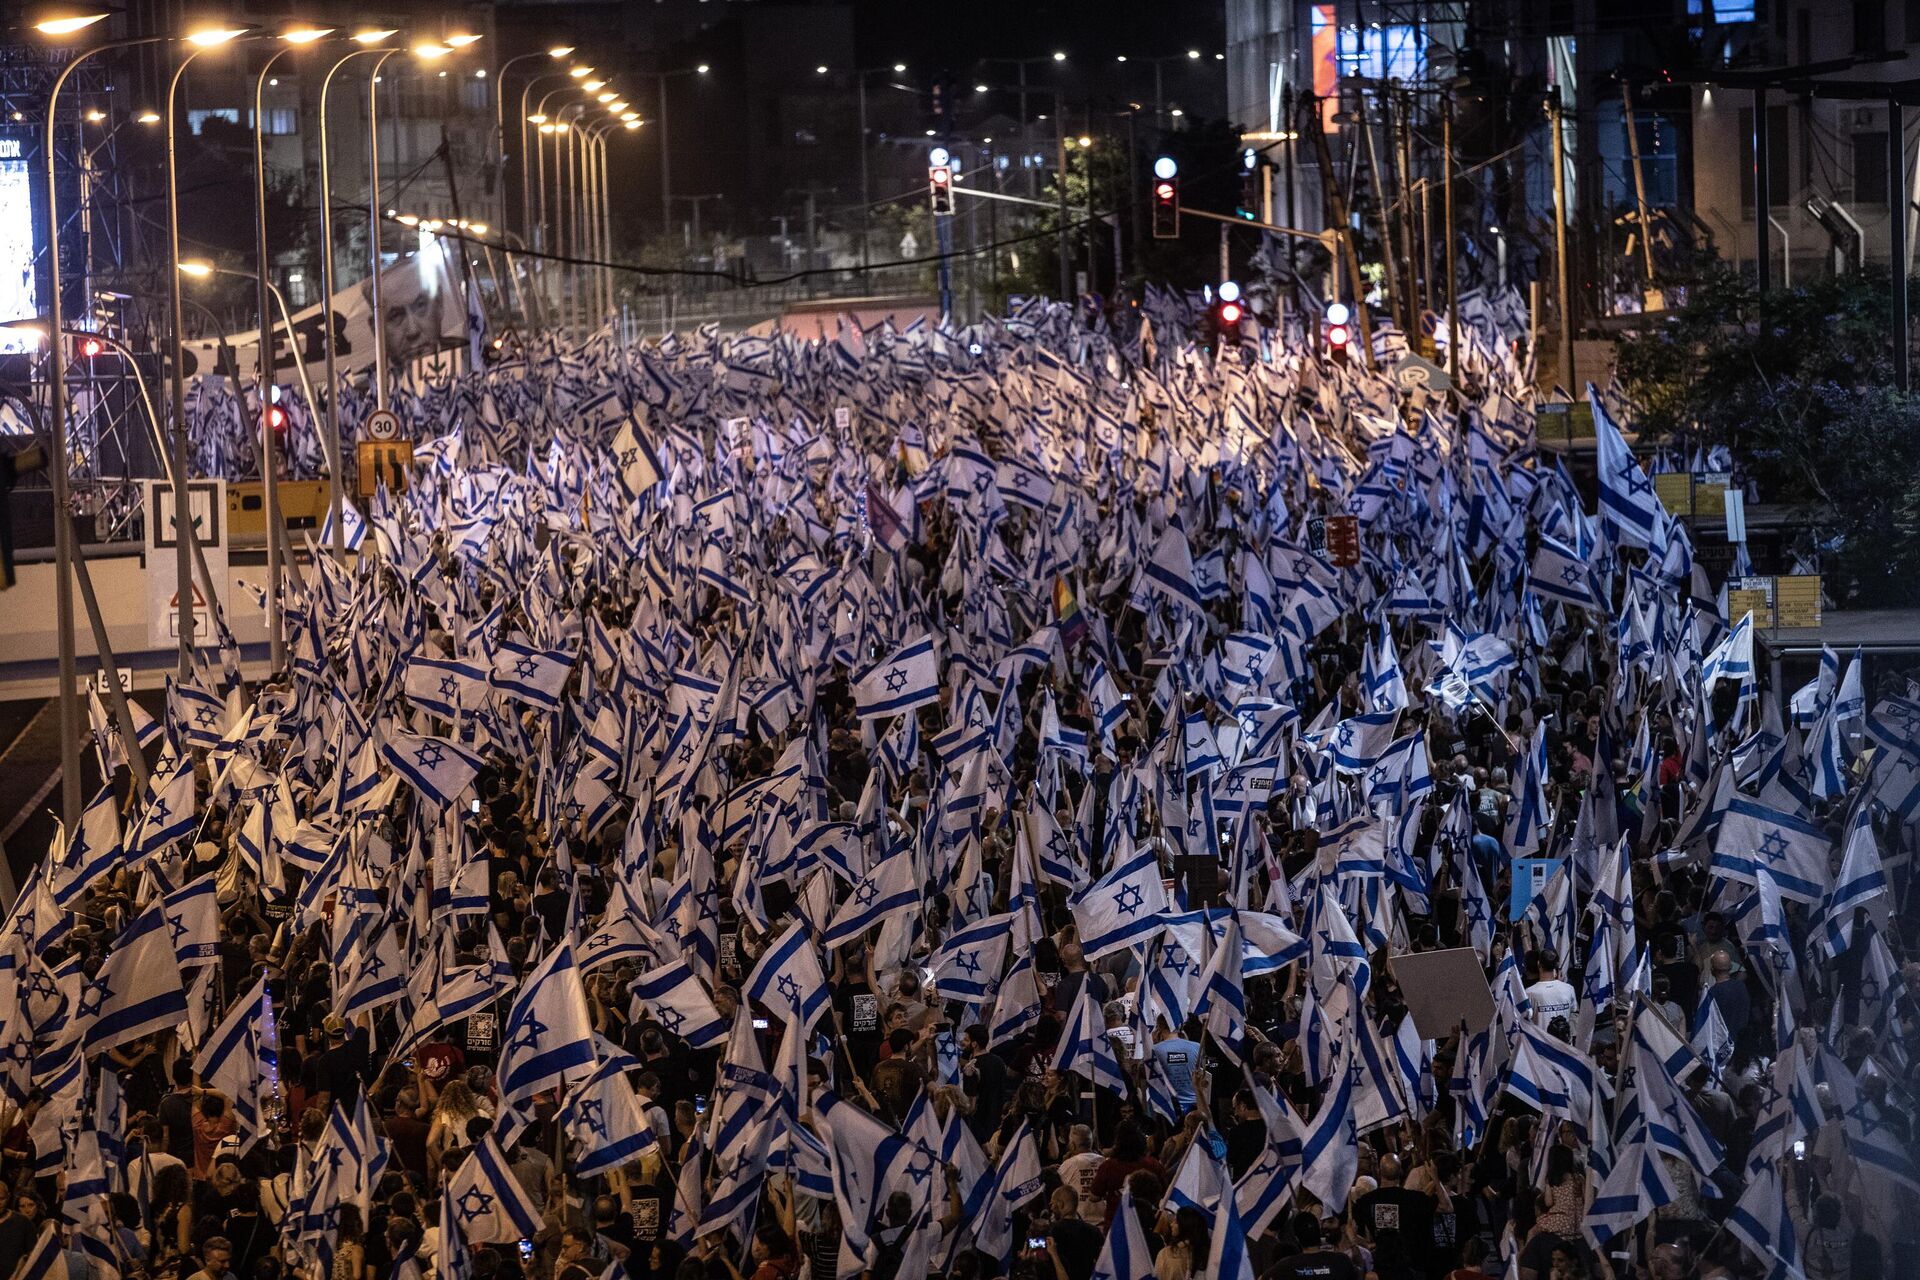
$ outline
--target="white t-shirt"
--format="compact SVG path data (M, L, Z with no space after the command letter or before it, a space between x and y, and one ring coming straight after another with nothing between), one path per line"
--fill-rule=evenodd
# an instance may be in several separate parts
M1097 1152L1080 1152L1067 1157L1059 1167L1062 1184L1072 1188L1079 1196L1077 1211L1082 1221L1098 1226L1105 1224L1106 1206L1104 1198L1095 1197L1091 1190L1095 1172L1104 1158Z
M1555 1017L1564 1017L1571 1028L1577 1003L1576 990L1568 983L1559 979L1537 981L1525 989L1532 1006L1531 1020L1538 1026L1547 1027Z

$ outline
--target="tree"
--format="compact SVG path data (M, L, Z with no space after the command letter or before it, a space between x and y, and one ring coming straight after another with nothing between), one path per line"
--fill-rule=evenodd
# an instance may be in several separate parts
M1638 407L1637 425L1644 436L1667 437L1684 448L1724 443L1765 502L1798 507L1821 550L1830 593L1854 607L1901 607L1920 603L1920 396L1893 391L1887 277L1870 273L1760 295L1751 283L1722 265L1686 286L1687 303L1663 323L1621 343L1618 376Z

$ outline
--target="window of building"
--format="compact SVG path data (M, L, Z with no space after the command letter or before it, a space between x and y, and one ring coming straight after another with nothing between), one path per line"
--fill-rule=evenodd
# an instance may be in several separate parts
M1886 130L1853 132L1850 136L1852 153L1853 198L1855 204L1885 205L1887 199L1888 167L1887 163L1888 137Z
M266 107L264 115L264 133L273 136L289 136L298 132L298 109L287 105L286 107Z
M465 109L474 112L485 112L491 105L488 93L488 84L486 80L472 77L462 80L461 100Z
M1789 202L1789 156L1788 137L1789 117L1786 105L1770 105L1768 111L1769 205L1776 208ZM1751 213L1753 206L1753 115L1751 107L1743 107L1738 110L1740 200L1743 213Z
M238 126L242 120L238 108L189 109L188 120L191 132L197 135L203 131L203 125L210 119L219 119Z

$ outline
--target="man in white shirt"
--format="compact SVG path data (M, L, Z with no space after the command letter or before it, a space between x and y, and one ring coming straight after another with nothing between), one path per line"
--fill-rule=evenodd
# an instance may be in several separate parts
M1095 1171L1105 1158L1095 1148L1093 1131L1087 1124L1075 1124L1067 1135L1069 1152L1058 1168L1062 1184L1073 1189L1079 1196L1076 1212L1082 1221L1098 1226L1105 1225L1105 1199L1090 1194Z
M1549 1028L1555 1018L1564 1018L1570 1030L1577 1004L1575 988L1560 978L1560 960L1553 948L1541 948L1534 952L1534 965L1537 975L1536 981L1525 989L1532 1007L1531 1020L1538 1026Z

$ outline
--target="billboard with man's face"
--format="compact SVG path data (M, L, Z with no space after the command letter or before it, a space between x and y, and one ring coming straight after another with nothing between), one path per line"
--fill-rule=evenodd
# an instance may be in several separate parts
M390 373L395 376L415 360L465 348L467 341L467 312L437 241L429 241L419 252L386 268L380 275L381 307L385 315L384 336ZM325 326L330 320L335 334L336 373L356 375L374 368L376 331L370 278L336 291L330 307L311 306L293 314L294 349L290 351L283 326L276 323L275 382L290 379L297 354L316 387L325 382ZM258 366L258 331L251 330L221 338L186 342L186 375L226 372L250 380ZM231 352L236 369L222 368L222 344Z

